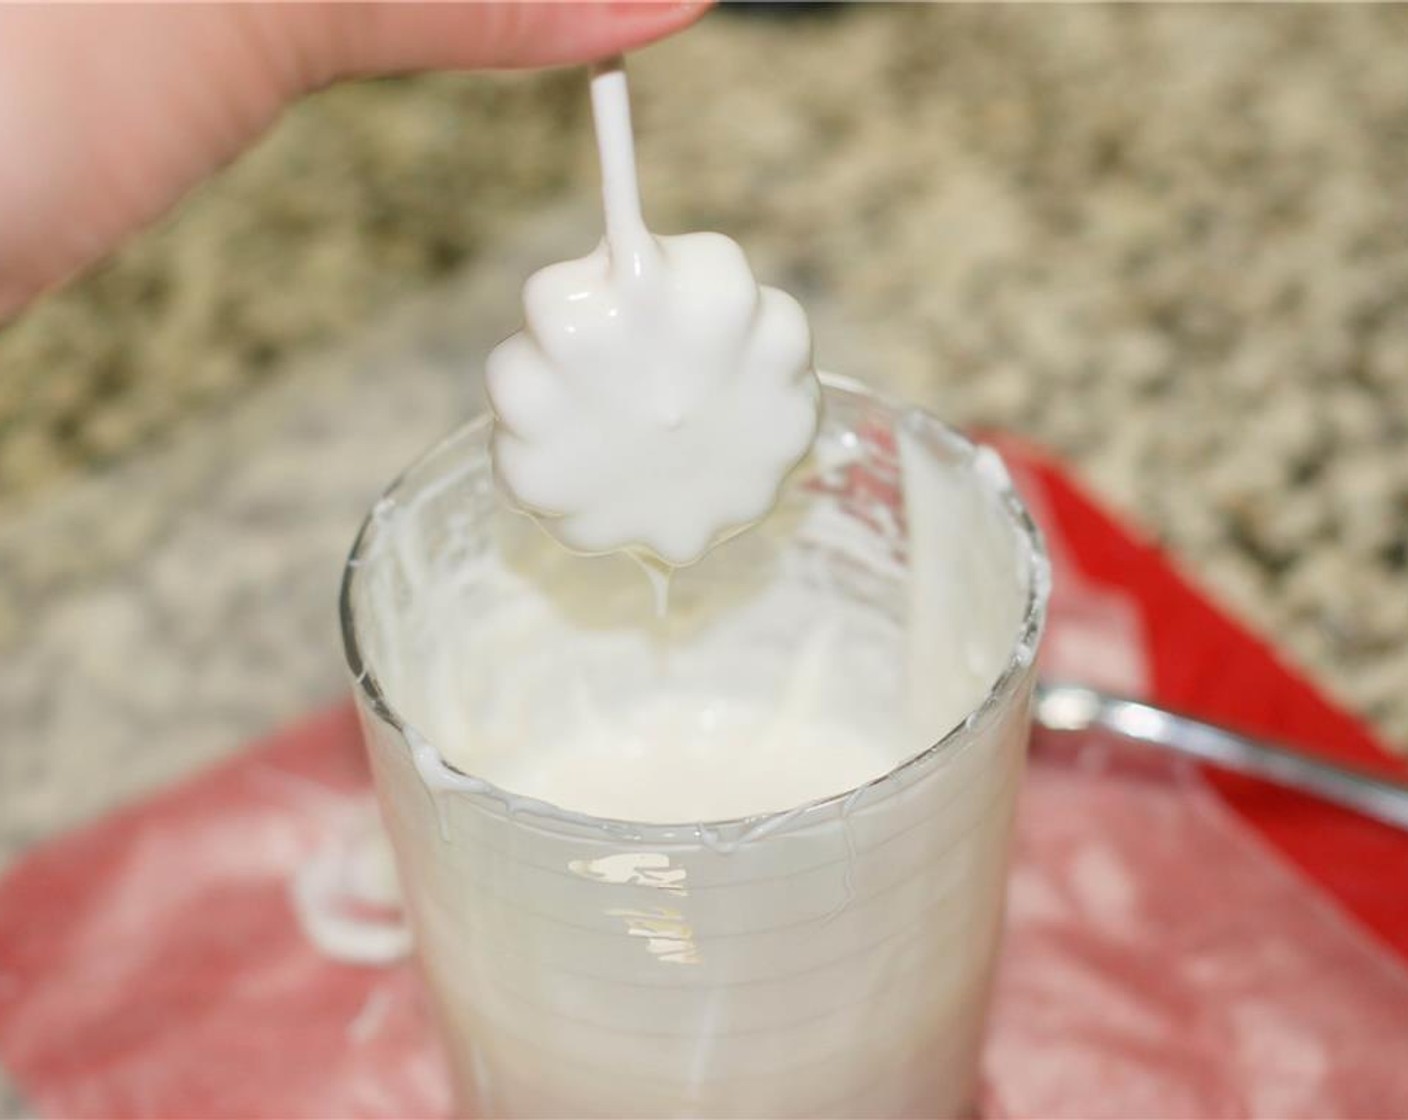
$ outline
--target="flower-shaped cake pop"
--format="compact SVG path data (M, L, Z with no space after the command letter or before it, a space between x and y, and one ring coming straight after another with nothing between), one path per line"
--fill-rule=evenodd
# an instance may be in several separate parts
M641 241L638 253L613 256L605 244L584 258L553 265L535 274L525 287L525 328L494 349L487 364L487 388L496 419L492 451L500 484L563 544L582 553L635 549L676 567L696 560L720 539L762 518L776 501L781 484L811 445L818 424L819 388L812 362L810 331L801 305L782 291L758 285L739 245L720 234L696 233Z

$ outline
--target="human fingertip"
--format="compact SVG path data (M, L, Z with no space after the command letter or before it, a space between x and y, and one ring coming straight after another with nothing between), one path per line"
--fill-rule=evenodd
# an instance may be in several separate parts
M614 10L606 21L605 36L610 45L609 54L625 53L641 48L685 30L701 18L713 5L712 0L627 0L610 5Z
M661 34L688 26L714 6L714 0L613 0L604 6L611 19L624 25L647 26L659 27Z

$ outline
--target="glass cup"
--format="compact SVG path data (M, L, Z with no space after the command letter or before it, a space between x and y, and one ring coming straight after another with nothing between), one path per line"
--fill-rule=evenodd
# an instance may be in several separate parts
M465 1113L480 1116L804 1117L959 1116L974 1110L980 1042L1001 929L1009 837L1025 752L1049 575L1040 538L995 458L927 415L828 378L817 452L795 472L771 517L677 576L666 615L657 619L645 581L627 559L571 557L498 498L492 480L488 418L473 421L428 453L386 492L363 526L347 564L341 602L343 633L376 785L418 951ZM567 732L578 709L560 697L587 690L599 721L669 676L676 691L768 703L791 695L802 663L834 669L807 702L821 721L871 713L873 734L899 736L889 771L850 790L737 820L665 823L604 819L526 798L466 764L448 745L464 723L526 752ZM533 626L493 622L511 587L547 588L535 611L571 617L566 639L534 638ZM508 555L515 582L489 579L483 559ZM567 579L588 579L574 605L557 592ZM831 614L842 620L814 642L806 635Z

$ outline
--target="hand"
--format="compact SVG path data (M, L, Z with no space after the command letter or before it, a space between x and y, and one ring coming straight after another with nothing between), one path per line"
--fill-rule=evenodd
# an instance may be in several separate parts
M525 68L585 62L632 49L692 23L708 6L707 2L578 3L225 4L212 6L0 6L0 320L101 256L250 144L291 100L341 78L441 68Z

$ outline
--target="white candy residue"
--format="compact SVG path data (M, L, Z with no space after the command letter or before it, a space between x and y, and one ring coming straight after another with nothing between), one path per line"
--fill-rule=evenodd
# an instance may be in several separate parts
M792 296L758 284L739 245L716 232L656 238L641 217L625 74L618 60L593 75L592 95L602 166L607 238L592 254L550 266L530 277L524 292L526 326L494 350L487 363L487 390L497 421L492 451L500 485L564 545L579 552L634 551L676 567L695 562L716 542L762 518L775 503L782 482L811 446L818 424L819 394L806 315Z
M341 962L364 965L389 964L407 955L412 947L411 933L401 908L401 898L391 851L373 810L369 804L346 821L344 829L305 863L291 882L291 897L299 925L310 941L327 957Z

